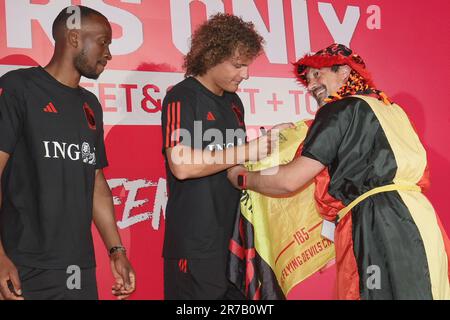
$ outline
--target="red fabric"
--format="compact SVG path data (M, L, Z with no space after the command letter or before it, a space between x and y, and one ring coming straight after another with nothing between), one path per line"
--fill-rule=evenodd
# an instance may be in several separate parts
M335 248L336 254L337 278L337 295L339 300L360 300L359 285L359 277L357 265L353 250L352 229L352 216L350 211L339 223L335 232Z
M359 289L359 277L356 260L353 249L351 211L338 223L335 233L335 246L336 256L337 278L337 293L338 299L347 300L360 300ZM319 212L324 219L331 221L335 221L337 214L345 205L340 201L331 196L328 192L330 180L328 169L324 169L320 174L315 177L316 188L315 191L315 198Z
M306 87L308 86L304 78L298 75L297 70L299 65L305 65L316 69L320 69L326 67L331 67L334 65L347 65L361 75L368 82L369 86L374 87L374 84L371 75L366 68L351 59L351 57L346 57L341 55L337 56L324 56L310 55L306 55L294 64L295 69L294 72L296 76L298 81Z
M330 180L328 169L326 168L320 173L315 177L316 188L315 191L315 197L318 209L321 216L325 219L334 222L339 211L345 207L345 205L341 201L336 199L329 194L328 191Z
M417 184L421 189L423 193L429 190L430 186L430 172L428 167L428 163L427 162L423 175ZM410 123L413 129L419 138L420 140L420 137L417 129L414 123L415 122L412 122L408 114L408 117L410 121Z
M235 255L241 259L246 261L245 282L245 295L248 297L250 289L250 285L253 281L255 277L255 273L254 260L256 256L256 251L254 247L250 248L245 248L237 243L234 239L231 239L229 245L229 250ZM244 228L244 222L241 216L239 223L239 231L241 239L245 239ZM257 289L253 297L250 298L253 300L260 300L260 285L258 285Z
M251 248L246 250L245 249L246 267L246 273L245 277L246 281L245 288L245 294L247 297L250 289L250 285L253 280L255 276L255 270L253 262L252 262L255 257L255 248ZM259 292L260 287L258 284L258 289L253 298L251 299L255 300L259 300L260 299Z
M430 174L428 166L428 164L427 164L422 177L418 182L417 185L421 188L422 192L427 192L430 186Z
M229 246L229 250L240 259L243 260L245 257L245 249L240 245L233 239L231 239L230 242Z

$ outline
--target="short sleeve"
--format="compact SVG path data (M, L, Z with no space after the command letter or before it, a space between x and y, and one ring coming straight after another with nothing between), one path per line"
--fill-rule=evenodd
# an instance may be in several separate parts
M106 151L104 140L104 131L103 112L100 104L97 99L98 108L96 109L99 110L97 114L99 119L97 129L98 127L98 133L95 150L96 162L95 168L100 169L104 168L108 166L108 163Z
M191 94L184 94L181 92L170 92L163 101L161 120L163 144L163 153L165 149L173 147L181 143L192 148L196 146L192 140L194 138L195 118L194 106L195 104L195 97Z
M101 125L97 139L96 148L95 150L96 154L96 160L97 158L96 165L96 169L100 169L104 168L108 166L108 163L104 141L104 134L103 123L102 121Z
M20 138L23 126L24 117L21 104L17 96L2 86L2 82L0 79L0 149L8 154L12 154L18 141Z
M328 104L319 109L312 125L309 130L305 139L302 155L303 156L319 161L326 166L330 165L337 156L339 148L352 121L354 106L349 99L343 99Z
M87 102L88 108L84 110L86 114L87 119L94 117L92 121L94 123L96 132L96 136L94 141L95 145L95 169L102 169L108 166L108 162L104 140L104 129L103 112L102 107L98 99L94 94L90 92L85 89L82 89L83 96L86 102ZM89 119L88 122L92 122Z

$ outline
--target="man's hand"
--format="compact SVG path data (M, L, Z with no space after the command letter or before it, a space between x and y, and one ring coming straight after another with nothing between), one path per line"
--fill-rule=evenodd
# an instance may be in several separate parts
M241 189L238 185L238 178L237 178L239 174L247 171L245 167L241 165L237 165L227 170L227 176L229 180L235 188L240 189Z
M112 287L112 292L118 299L122 300L128 298L135 290L135 273L124 252L117 252L112 254L110 258L111 268L113 275L115 279L115 283Z
M293 123L282 123L278 124L272 127L270 130L279 130L279 131L289 128L295 128L295 124Z
M265 158L270 155L275 147L278 140L278 134L273 133L271 134L267 134L263 135L258 138L253 140L248 143L248 154L249 152L248 159L250 161L257 161Z
M249 161L256 161L261 160L265 158L271 154L275 150L277 150L279 137L279 131L289 128L293 128L296 126L292 123L282 123L274 126L267 132L258 138L253 140L248 143Z
M24 300L23 296L22 298L21 283L19 277L18 272L15 266L12 262L5 254L0 255L0 300Z

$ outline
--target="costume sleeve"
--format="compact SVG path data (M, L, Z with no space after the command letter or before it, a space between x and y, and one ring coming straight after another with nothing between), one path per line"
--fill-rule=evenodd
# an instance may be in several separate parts
M4 79L0 79L0 150L1 150L9 154L13 153L16 145L22 133L23 123L24 120L23 109L17 96L9 88L5 88Z
M165 149L173 147L181 143L182 144L193 148L197 146L194 141L195 115L194 107L196 102L195 99L195 95L190 94L177 91L178 92L170 92L163 101L161 120L163 144L163 153ZM202 148L201 139L198 148Z
M302 155L320 162L326 166L330 165L337 156L339 149L347 131L353 120L353 112L355 105L351 99L343 99L328 104L319 109L315 119L306 136L303 148Z

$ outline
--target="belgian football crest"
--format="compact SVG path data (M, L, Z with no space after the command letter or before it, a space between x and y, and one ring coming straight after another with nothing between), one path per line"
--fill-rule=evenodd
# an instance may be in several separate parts
M239 126L244 126L244 120L243 115L241 111L238 106L236 106L233 102L232 104L232 109L235 114L238 121Z
M95 130L96 130L96 123L94 113L93 111L87 103L84 103L83 107L87 122L90 129Z

